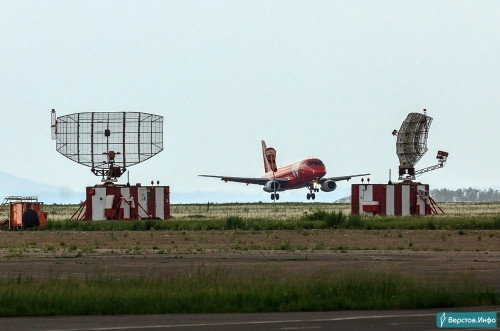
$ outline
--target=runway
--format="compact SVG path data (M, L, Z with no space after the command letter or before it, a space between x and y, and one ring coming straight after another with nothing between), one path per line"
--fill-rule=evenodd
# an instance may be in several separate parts
M470 312L474 311L489 312L499 312L500 306L488 307L473 307L446 309L447 308L408 310L344 311L320 312L236 314L183 314L149 315L93 316L37 317L0 318L0 329L5 331L12 330L54 331L107 330L247 330L257 330L261 331L272 330L343 330L364 331L368 328L372 330L436 330L436 313L447 311Z

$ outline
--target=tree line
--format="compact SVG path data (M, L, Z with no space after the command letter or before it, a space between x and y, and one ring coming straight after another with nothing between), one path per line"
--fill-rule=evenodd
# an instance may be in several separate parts
M454 190L444 188L442 189L432 189L430 194L433 199L438 202L487 202L500 201L500 191L490 188L487 190L481 190L474 188L462 188Z

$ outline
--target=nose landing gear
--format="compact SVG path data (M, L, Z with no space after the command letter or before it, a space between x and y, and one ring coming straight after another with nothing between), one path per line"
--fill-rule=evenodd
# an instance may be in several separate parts
M277 192L276 194L272 193L271 196L271 200L279 200L279 195Z
M315 200L315 193L313 193L313 191L315 192L319 192L319 190L315 188L313 189L314 188L310 188L310 193L308 193L306 197L307 197L307 200L311 200L309 199Z
M312 192L319 192L319 189L313 186L311 186L310 185L309 190L311 192L306 195L307 199L308 200L313 199L311 200L315 200L315 193Z

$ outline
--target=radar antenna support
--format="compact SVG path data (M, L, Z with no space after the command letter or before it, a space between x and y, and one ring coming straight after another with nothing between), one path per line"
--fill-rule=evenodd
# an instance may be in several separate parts
M415 176L418 176L424 173L437 169L444 167L445 164L447 160L448 154L447 152L443 151L438 151L437 154L436 159L438 160L438 164L415 171Z

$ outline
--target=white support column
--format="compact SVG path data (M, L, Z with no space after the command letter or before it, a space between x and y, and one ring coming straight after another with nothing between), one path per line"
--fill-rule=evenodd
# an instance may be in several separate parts
M164 187L155 187L155 217L160 218L158 219L163 219L165 218L164 211L164 205L165 201L164 196Z
M402 190L401 194L402 194L401 200L402 204L402 216L406 216L410 215L410 185L402 185Z
M426 188L425 185L418 185L417 188L417 201L416 205L419 206L419 215L425 215L425 211L426 205L424 199L428 198L427 197L420 194L422 192L426 192Z
M139 206L138 210L139 216L142 218L146 218L150 216L146 213L149 213L148 209L147 200L148 200L147 189L146 187L139 187L138 190L138 197L139 201L138 202Z
M395 192L394 185L387 185L386 188L386 215L391 216L393 216L395 213L395 202L394 200L395 196Z
M125 219L129 219L130 217L130 208L129 204L122 200L121 203L120 207L123 209L123 216ZM121 194L123 198L129 201L130 201L130 188L128 187L123 187L125 188L121 188Z
M373 212L364 212L363 210L363 206L365 202L369 202L373 201L373 186L368 184L366 185L360 185L360 196L362 196L362 198L360 202L360 214L365 215L373 215Z
M106 205L106 188L104 187L96 187L95 189L94 187L95 193L92 197L92 220L96 221L101 220L105 220L104 212Z

